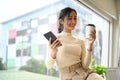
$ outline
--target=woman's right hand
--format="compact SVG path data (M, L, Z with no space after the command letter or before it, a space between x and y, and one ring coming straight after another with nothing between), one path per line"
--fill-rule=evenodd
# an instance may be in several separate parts
M59 46L60 42L61 43L57 38L51 45L51 39L50 37L49 42L50 52L50 56L54 59L56 59L57 49Z

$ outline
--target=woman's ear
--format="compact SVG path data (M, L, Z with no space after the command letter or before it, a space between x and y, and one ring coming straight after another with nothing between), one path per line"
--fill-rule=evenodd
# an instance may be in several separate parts
M59 22L62 26L63 24L63 20L61 19L60 18Z

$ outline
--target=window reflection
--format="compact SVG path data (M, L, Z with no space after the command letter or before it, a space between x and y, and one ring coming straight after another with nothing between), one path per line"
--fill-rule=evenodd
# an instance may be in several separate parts
M75 8L78 13L78 23L74 31L73 32L74 35L80 38L85 40L85 25L89 23L95 24L96 26L97 34L97 38L95 44L94 43L93 57L95 60L95 64L101 64L107 66L106 64L108 63L108 51L109 27L109 22L101 17L90 10L89 10L82 5L75 5L78 3L73 3L73 1L71 0L68 2L65 0L61 0L59 1L51 5L51 4L43 8L41 8L37 11L34 12L30 14L19 18L20 19L15 19L11 21L10 21L4 25L7 29L8 35L6 35L7 37L8 42L7 45L7 50L5 53L7 57L7 59L5 58L2 59L6 59L7 66L8 70L12 69L13 70L22 70L29 71L35 73L41 74L58 77L58 71L56 67L54 65L54 68L48 71L45 66L44 61L46 57L46 51L47 43L48 41L44 38L43 34L50 30L56 34L57 32L57 20L59 11L64 7L69 6ZM58 78L55 78L55 80L58 80ZM53 80L53 78L50 79Z

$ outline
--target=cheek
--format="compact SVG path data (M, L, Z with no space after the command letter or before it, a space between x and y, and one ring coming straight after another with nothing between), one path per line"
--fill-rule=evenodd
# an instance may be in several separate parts
M71 22L70 21L67 21L66 25L69 25L67 26L71 25Z
M66 27L70 25L70 22L68 21L63 24L65 27Z

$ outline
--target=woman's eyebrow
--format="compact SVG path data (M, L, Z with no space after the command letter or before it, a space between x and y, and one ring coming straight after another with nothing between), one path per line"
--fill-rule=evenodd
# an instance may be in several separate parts
M68 17L73 17L69 15L68 15ZM73 16L76 17L78 16Z

